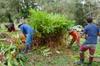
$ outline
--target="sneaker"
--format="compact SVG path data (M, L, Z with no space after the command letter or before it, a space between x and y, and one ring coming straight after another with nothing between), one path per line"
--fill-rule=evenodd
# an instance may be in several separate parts
M83 62L82 61L78 61L73 64L81 65L82 64L83 66Z
M88 64L88 66L92 66L92 64Z

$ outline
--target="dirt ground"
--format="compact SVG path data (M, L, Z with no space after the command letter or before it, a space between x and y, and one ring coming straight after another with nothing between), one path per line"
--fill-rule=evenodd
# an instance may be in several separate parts
M49 54L51 55L45 56L41 53L41 51L45 51L40 49L41 50L33 50L32 52L28 53L28 57L29 56L31 57L28 59L30 59L28 63L27 62L26 66L28 65L33 66L75 66L73 62L75 60L73 59L72 59L74 55L74 52L73 54L72 50L65 48L61 49L52 50L48 51L53 53Z
M79 46L78 48L75 44L72 48L68 49L67 46L60 47L55 49L53 48L49 48L45 46L37 48L33 47L32 51L31 51L25 55L28 57L28 61L25 66L81 66L79 65L75 65L74 62L79 60ZM95 62L94 61L93 66L99 66L100 64L100 62ZM88 62L87 59L88 61L87 57L85 62L87 62L83 65L86 66L88 65L86 63ZM4 35L3 37L5 37Z
M79 60L79 51L76 51L80 49L77 47L77 46L73 46L71 49L68 49L65 47L61 49L55 49L57 50L53 49L47 52L51 52L52 53L47 55L49 56L44 56L42 52L40 52L45 50L43 49L37 49L31 50L33 51L27 54L29 57L30 57L28 63L27 61L26 66L79 66L81 65L76 65L73 63ZM93 66L99 66L100 62L95 62L94 61ZM85 61L85 62L84 66L87 66L87 62L89 61ZM74 47L74 50L73 48Z

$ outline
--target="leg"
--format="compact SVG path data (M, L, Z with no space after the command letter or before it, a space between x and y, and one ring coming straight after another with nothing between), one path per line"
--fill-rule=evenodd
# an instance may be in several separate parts
M29 33L26 37L26 45L28 49L26 50L30 50L32 45L33 36L30 34Z
M72 39L68 47L69 48L71 48L75 41L75 39Z
M80 37L78 37L76 41L77 45L80 46Z
M31 49L31 45L26 45L24 49L23 48L24 53L27 53L29 49L30 50Z
M23 49L24 53L27 53L29 48L28 45L25 45L25 48Z
M89 48L85 45L82 45L80 48L80 60L83 64L84 60L84 52Z
M90 53L89 60L89 64L92 64L93 60L93 56L95 52L95 47L90 47L89 50L89 55Z

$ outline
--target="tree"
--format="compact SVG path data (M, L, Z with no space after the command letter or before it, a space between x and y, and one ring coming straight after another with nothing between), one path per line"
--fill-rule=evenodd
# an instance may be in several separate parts
M0 10L1 8L0 13L0 18L1 22L6 21L6 22L11 21L11 22L16 18L22 17L27 18L28 14L29 14L28 11L30 7L34 7L33 8L35 7L34 2L34 0L29 0L31 1L27 0L6 0L8 1L4 0L0 0ZM19 17L18 15L19 13Z
M97 14L96 10L99 9L97 7L97 3L96 5L95 1L87 0L82 0L84 1L77 0L76 7L77 7L75 13L75 19L77 22L77 24L84 25L86 24L86 20L85 20L87 16L91 16L96 17L97 16L96 12Z
M75 5L76 0L34 0L37 2L41 4L42 4L43 7L45 11L50 12L63 14L67 16L71 19L75 18L74 17Z

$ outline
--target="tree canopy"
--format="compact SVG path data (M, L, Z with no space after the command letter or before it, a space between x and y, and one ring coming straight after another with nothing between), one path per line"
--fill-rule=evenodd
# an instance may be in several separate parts
M28 14L29 8L34 8L38 5L43 8L41 9L48 12L57 13L59 13L65 15L66 17L66 15L71 19L72 19L76 20L77 24L81 24L82 25L86 24L85 18L90 15L94 16L95 18L96 16L96 22L97 20L98 22L100 17L98 15L100 14L99 10L100 10L99 0L73 0L75 1L71 0L0 0L0 22L9 22L9 18L8 15L10 15L12 20L20 17L24 17L27 18L29 14L29 12Z

